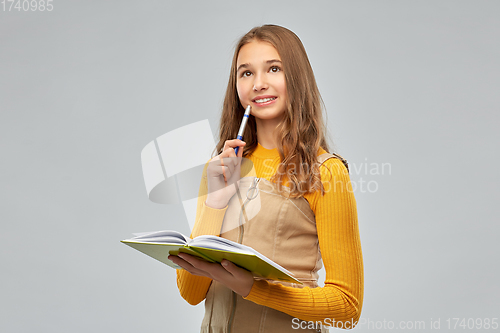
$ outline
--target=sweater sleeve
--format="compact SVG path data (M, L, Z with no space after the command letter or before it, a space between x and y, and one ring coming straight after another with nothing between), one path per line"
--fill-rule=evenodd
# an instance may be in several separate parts
M318 192L310 195L305 195L315 213L319 243L326 274L325 287L309 288L296 288L268 282L264 280L256 280L249 294L246 298L258 304L267 306L306 321L321 321L327 325L332 325L332 320L343 323L343 328L350 328L358 321L361 312L363 297L363 268L361 246L358 225L356 204L347 170L339 159L329 159L320 167L322 180L325 191L324 195Z
M194 238L200 235L214 235L219 236L227 206L222 209L216 209L206 206L205 202L207 195L207 163L204 168L199 190L195 223L190 237ZM182 269L176 270L177 278L177 286L182 297L191 305L195 305L204 300L211 283L212 279L202 276L196 276Z

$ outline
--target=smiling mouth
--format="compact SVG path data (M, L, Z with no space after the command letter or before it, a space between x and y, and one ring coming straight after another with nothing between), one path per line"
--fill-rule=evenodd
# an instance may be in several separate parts
M270 97L272 98L268 98L258 99L254 100L254 102L259 103L263 103L274 100L278 97Z

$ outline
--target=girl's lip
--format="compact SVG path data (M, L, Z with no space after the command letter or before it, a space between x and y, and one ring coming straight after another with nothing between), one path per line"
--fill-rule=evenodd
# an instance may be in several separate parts
M255 105L259 107L266 106L272 104L276 102L278 98L277 96L272 96L260 97L259 95L259 97L252 100L252 101ZM272 98L274 97L276 99L265 102L261 103L257 103L256 100L261 99L268 98Z

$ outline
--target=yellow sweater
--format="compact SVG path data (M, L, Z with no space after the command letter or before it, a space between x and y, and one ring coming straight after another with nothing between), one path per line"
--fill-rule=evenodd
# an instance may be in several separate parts
M320 168L322 181L326 192L323 196L319 191L304 195L315 215L319 243L326 275L325 287L309 288L294 288L268 282L264 280L256 280L246 299L283 312L306 321L322 321L327 324L331 324L333 319L337 322L356 322L360 316L363 298L363 268L361 247L358 226L356 204L349 177L341 161L337 159L329 159ZM207 189L205 177L203 179L200 188L195 226L191 235L193 237L205 234L219 235L226 209L214 209L205 205ZM184 270L177 270L177 284L182 297L194 306L204 300L211 283L211 278L195 276ZM266 149L259 144L254 152L246 157L252 161L257 177L270 179L275 173L280 162L280 158L277 149ZM324 149L320 149L318 155L325 153Z

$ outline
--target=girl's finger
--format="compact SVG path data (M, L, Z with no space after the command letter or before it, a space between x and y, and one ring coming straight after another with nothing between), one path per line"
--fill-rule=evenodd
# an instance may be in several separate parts
M235 276L237 275L236 266L231 262L227 260L223 260L221 263L221 264L231 275Z
M171 255L167 258L193 275L206 276L211 278L211 276L206 272L195 267L189 262L186 260L177 256L176 256Z
M228 167L224 165L224 160L222 157L220 160L222 168L222 174L224 179L225 185L226 187L227 185L227 181L230 176L229 174L229 177L226 173L226 169L230 170L229 169Z
M234 149L229 147L230 148L225 149L219 156L221 158L236 158L236 153L235 155Z
M223 165L229 169L225 171L229 171L229 173L233 173L234 170L237 165L237 158L235 157L225 157L227 158L222 158L223 162Z
M233 149L237 147L242 147L246 145L247 144L243 141L238 139L235 139L231 140L226 140L224 146L223 150L225 150L229 148L233 148Z
M238 152L237 157L242 157L243 153L243 147L242 145L240 149L238 149Z
M183 254L184 259L192 265L194 269L203 272L204 275L212 278L227 273L219 264L211 263L205 261L189 255L186 256Z
M225 144L223 150L222 154L223 153L227 152L231 157L237 157L236 153L235 152L235 148L239 148L238 151L238 156L240 156L239 151L243 151L243 147L247 144L246 143L240 140L235 139L230 141L236 141L237 144L230 143L232 144ZM230 142L229 141L225 141L228 142Z

